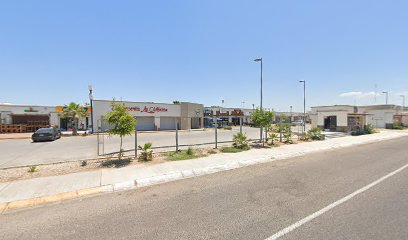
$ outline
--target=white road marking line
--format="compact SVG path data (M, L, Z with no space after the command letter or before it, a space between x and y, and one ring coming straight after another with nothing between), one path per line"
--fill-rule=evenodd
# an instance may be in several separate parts
M388 174L369 184L364 187L359 189L343 198L329 205L310 215L291 225L281 230L265 240L275 240L296 229L304 224L308 222L341 204L351 199L357 195L362 193L375 186L390 177L400 172L406 168L408 167L408 163L400 168Z

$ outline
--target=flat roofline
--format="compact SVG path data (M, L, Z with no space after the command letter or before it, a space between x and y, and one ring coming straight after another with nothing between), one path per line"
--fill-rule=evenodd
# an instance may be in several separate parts
M314 106L310 108L313 108L328 107L357 107L359 106L347 105L326 105L322 106Z
M369 107L402 107L401 105L391 104L378 104L376 105L331 105L317 106L310 107L312 108L329 107L360 107L364 108Z
M18 104L0 104L0 106L17 107L56 107L58 106L42 105L34 105Z
M131 103L148 104L156 104L173 105L179 105L181 104L167 103L150 102L143 102L131 101L121 100L123 101L117 100L115 100L115 102L126 103ZM114 100L108 100L94 99L93 102L97 101L102 102L111 102ZM182 103L194 104L203 105L199 103L186 102L179 102Z

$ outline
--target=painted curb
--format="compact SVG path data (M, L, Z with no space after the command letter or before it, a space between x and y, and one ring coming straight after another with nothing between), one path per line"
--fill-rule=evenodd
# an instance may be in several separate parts
M102 187L95 187L93 188L81 189L76 191L66 192L53 195L27 199L0 204L0 213L3 213L9 210L13 210L17 209L30 207L56 202L72 199L88 195L100 193L102 192Z

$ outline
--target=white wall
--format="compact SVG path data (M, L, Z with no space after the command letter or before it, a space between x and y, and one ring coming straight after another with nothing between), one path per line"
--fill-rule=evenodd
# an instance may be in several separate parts
M58 126L59 128L60 123L60 119L58 113L54 112L56 113L51 113L50 116L50 125L53 126Z
M383 110L367 110L366 113L370 115L367 116L367 121L370 125L371 124L376 128L385 128L387 123L393 124L393 117L395 113L397 112L388 110L389 111Z
M160 125L159 117L163 116L164 117L181 117L181 106L178 104L151 103L135 102L123 102L117 101L117 103L124 103L128 110L133 116L140 117L145 116L158 118L155 121L157 125ZM93 100L93 118L95 129L98 127L98 123L107 112L111 111L111 101L99 100Z
M344 127L346 127L348 124L347 120L348 112L346 111L327 111L323 112L317 112L317 125L322 126L324 126L324 119L329 116L336 116L337 118L337 126Z
M50 124L56 123L55 116L52 114L56 114L56 107L54 106L41 106L19 105L0 105L0 117L2 121L1 122L6 124L10 124L12 123L12 119L11 115L13 114L20 115L49 115L50 117ZM56 125L59 125L59 121L58 124Z
M54 106L38 106L20 105L0 105L0 112L10 112L13 114L28 114L45 115L49 114L52 112L56 112L56 107ZM29 111L33 110L32 111L32 112Z

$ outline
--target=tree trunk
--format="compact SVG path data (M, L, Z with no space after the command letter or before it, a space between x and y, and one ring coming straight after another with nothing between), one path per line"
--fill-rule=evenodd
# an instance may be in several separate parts
M122 154L122 146L123 138L124 137L120 136L120 147L119 156L119 160L121 160Z
M77 126L76 128L77 124L77 121L74 115L73 118L73 130L72 135L75 136L77 135Z

